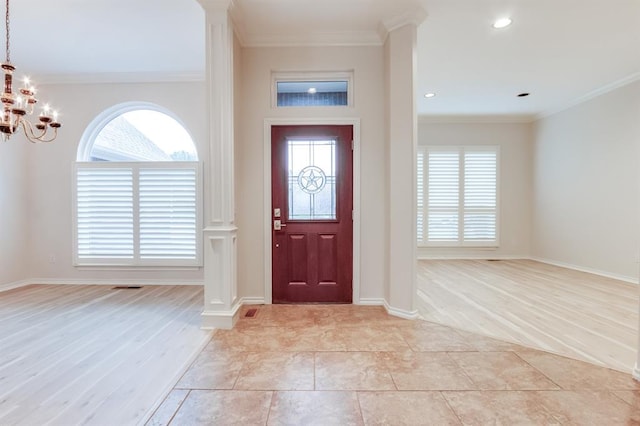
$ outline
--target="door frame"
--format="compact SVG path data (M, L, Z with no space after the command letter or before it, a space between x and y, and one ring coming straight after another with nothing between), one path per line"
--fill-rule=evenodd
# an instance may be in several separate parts
M265 286L264 291L264 304L272 304L272 219L271 210L272 206L271 173L271 127L282 125L294 126L315 125L325 126L338 125L350 125L353 129L353 241L352 304L360 304L360 194L360 118L266 118L264 122L264 143L263 147L264 167L264 204L263 213L264 243L264 268L265 272L264 279Z

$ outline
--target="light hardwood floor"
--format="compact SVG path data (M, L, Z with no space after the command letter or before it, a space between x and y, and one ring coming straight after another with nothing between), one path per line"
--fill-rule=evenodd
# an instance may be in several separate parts
M635 362L638 337L638 286L632 284L577 271L528 260L489 261L483 260L420 260L418 264L418 294L420 313L426 320L560 354L631 373Z
M33 285L0 293L0 425L26 424L31 425L53 424L58 425L90 424L107 425L135 424L145 420L211 337L212 333L200 330L200 313L202 309L203 291L201 286L146 286L141 289L116 290L106 286L79 286Z

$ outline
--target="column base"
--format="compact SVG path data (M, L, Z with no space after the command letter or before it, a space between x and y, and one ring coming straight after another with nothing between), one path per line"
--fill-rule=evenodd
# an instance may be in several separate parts
M212 329L232 329L236 323L239 317L240 307L243 306L239 303L230 311L203 311L201 315L202 324L201 325L201 329L209 330Z

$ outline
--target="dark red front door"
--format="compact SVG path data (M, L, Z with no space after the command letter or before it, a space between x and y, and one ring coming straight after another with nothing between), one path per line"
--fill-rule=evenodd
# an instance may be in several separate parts
M273 126L271 131L272 141L272 219L273 303L352 303L353 196L352 147L353 131L352 126Z

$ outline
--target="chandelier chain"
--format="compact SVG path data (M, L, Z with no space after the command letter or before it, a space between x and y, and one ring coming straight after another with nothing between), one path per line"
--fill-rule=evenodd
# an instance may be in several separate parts
M10 64L10 25L9 4L9 0L6 0L6 13L5 17L6 29L6 62Z
M34 143L39 142L52 142L57 136L57 131L62 125L58 120L58 113L51 110L48 104L44 105L40 114L31 118L38 100L35 96L35 90L28 78L24 77L24 87L14 87L14 73L17 68L10 63L10 0L5 0L6 9L5 14L5 35L6 61L0 64L0 140L7 141L13 134L22 129L27 140Z

